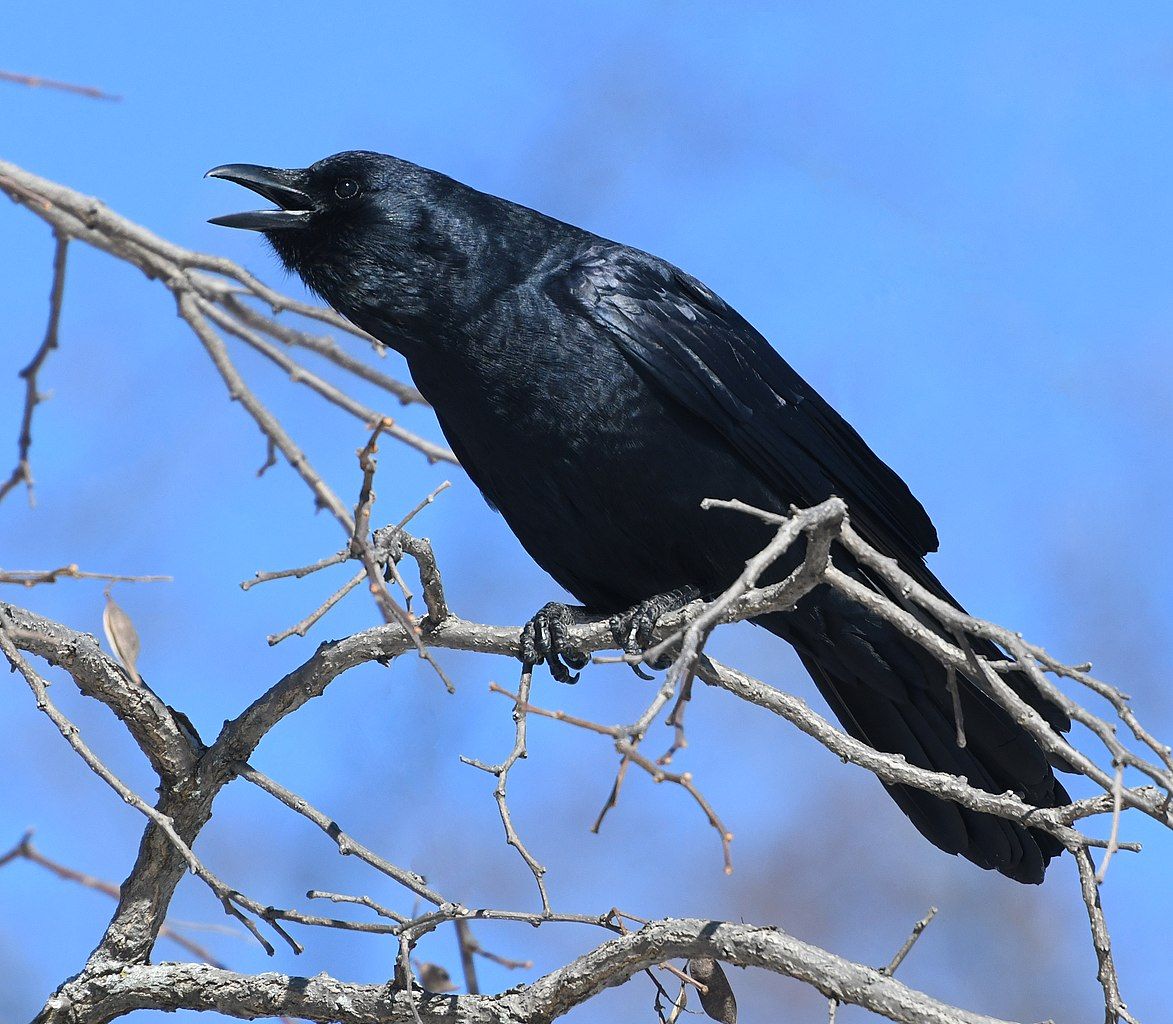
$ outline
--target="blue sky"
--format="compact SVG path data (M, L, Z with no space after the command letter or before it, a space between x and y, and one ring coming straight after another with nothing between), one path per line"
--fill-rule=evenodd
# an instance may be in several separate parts
M0 67L98 86L125 97L117 104L0 84L0 156L88 192L175 242L232 256L278 284L282 275L257 238L204 223L240 205L233 188L200 177L228 160L298 166L348 147L388 151L673 260L736 304L906 478L933 515L943 542L931 565L966 604L1120 683L1152 725L1173 732L1165 669L1170 660L1173 367L1173 170L1173 13L1153 5L589 4L109 4L9 4ZM927 848L870 780L787 728L710 692L695 700L688 764L736 833L734 877L722 877L716 840L682 795L636 780L599 837L587 832L615 767L607 746L554 724L535 726L533 754L513 783L520 819L563 907L772 921L850 956L883 963L930 903L943 913L900 974L941 997L1016 1019L1090 1019L1100 997L1069 860L1038 890L1022 890ZM158 288L129 267L74 246L61 342L41 380L54 397L38 411L34 450L39 506L0 505L0 565L172 573L174 584L117 589L142 634L144 675L207 734L325 639L375 622L375 610L357 593L310 637L268 650L264 636L299 619L335 582L319 579L240 592L239 579L334 551L339 539L286 466L255 479L264 446ZM486 694L488 681L513 682L507 662L448 656L460 692L451 699L415 664L356 671L264 741L255 763L326 808L361 838L472 901L525 906L533 883L501 842L488 785L457 756L501 757L511 740L507 704ZM0 847L34 824L44 852L110 880L125 875L141 824L81 765L14 682L3 717L8 763L0 778ZM466 616L517 623L557 593L462 476L385 445L381 505L391 520L449 475L455 483L419 525L435 542L455 607ZM308 887L398 895L335 854L321 837L238 784L226 792L198 849L222 875L263 901L296 903ZM100 895L68 889L21 863L0 872L3 1019L23 1020L93 946L111 909ZM1158 1019L1165 1002L1156 963L1172 909L1170 837L1127 820L1124 833L1149 849L1115 861L1104 892L1127 998L1141 1019ZM0 205L6 264L0 298L0 453L15 435L22 366L42 334L52 240L26 211ZM343 494L354 493L361 429L242 353L243 369ZM213 934L208 940L231 966L384 980L392 952L369 938L310 934L307 954L268 961L247 942ZM609 721L629 719L647 695L630 674L597 668L574 690L540 682L541 701ZM818 702L788 650L745 626L717 638L723 657ZM549 969L598 938L581 932L485 929L485 945ZM58 697L109 761L146 794L151 782L114 720L59 686ZM749 1021L820 1012L818 998L776 978L734 976ZM88 631L100 629L101 585L76 583L6 595ZM582 1023L651 1013L648 985L638 981L571 1016ZM217 905L189 879L175 901L179 918L219 922ZM405 411L407 424L439 437L426 410ZM444 936L420 954L456 966ZM487 986L519 980L485 963Z

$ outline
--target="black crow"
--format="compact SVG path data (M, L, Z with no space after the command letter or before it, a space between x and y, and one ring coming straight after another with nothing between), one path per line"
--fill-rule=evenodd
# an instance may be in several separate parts
M748 322L705 285L663 260L464 185L444 175L387 155L348 151L299 170L232 163L207 172L258 192L278 208L215 218L211 223L262 231L284 264L336 310L402 355L464 468L537 562L590 612L620 616L617 628L629 649L646 643L656 617L694 597L720 593L772 535L772 528L739 512L702 511L702 498L733 498L779 513L838 495L846 502L854 529L933 593L956 604L923 561L938 545L933 523L906 485ZM833 711L852 736L921 767L960 776L993 794L1014 790L1031 804L1049 808L1069 801L1040 746L989 695L982 681L958 675L966 745L959 747L946 671L936 660L877 615L821 585L789 611L763 615L755 621L793 645ZM1053 837L1010 820L977 813L902 785L887 789L922 834L938 847L1025 883L1038 883L1061 846ZM526 662L546 661L564 682L586 659L567 647L565 625L582 611L551 602L523 630L519 652ZM1009 675L1012 685L1058 731L1071 724L1020 675ZM898 601L902 600L840 549L833 556L841 570ZM772 570L773 581L798 564L799 549ZM1000 657L994 645L976 642L978 655Z

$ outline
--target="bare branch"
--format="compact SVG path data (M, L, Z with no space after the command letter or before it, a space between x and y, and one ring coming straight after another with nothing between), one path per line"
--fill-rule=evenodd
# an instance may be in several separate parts
M175 713L141 680L132 680L122 667L102 651L92 636L76 632L24 609L0 601L0 633L6 633L15 647L38 656L68 672L83 694L97 699L110 708L127 727L133 738L165 785L172 787L191 773L203 746Z
M0 81L36 88L43 88L68 92L93 99L116 102L120 101L122 97L107 92L98 88L45 78L40 76L29 75L0 70Z
M59 326L64 293L68 236L55 230L55 242L49 316L44 338L30 361L17 375L25 381L25 397L18 437L18 461L8 479L0 485L0 501L22 482L27 486L29 505L35 505L34 483L29 456L32 443L32 421L36 406L46 398L38 389L38 375L50 352L58 347Z
M621 755L619 771L609 799L591 831L597 832L605 814L616 802L627 764L634 763L648 773L655 783L670 782L680 786L691 796L705 814L711 826L717 831L722 843L725 875L733 873L730 850L733 835L724 825L709 803L693 783L691 773L672 773L643 755L631 738L636 726L609 726L570 715L562 711L551 711L528 703L529 685L529 672L523 672L523 685L516 694L490 683L490 691L507 696L515 702L514 716L519 722L519 730L526 714L531 713L614 738L616 751ZM504 786L499 782L513 761L497 766L488 766L467 758L462 758L465 762L499 775L498 802L504 807ZM506 824L507 834L511 831L511 826ZM523 748L518 756L525 756ZM523 853L529 864L531 859ZM520 741L524 744L524 732Z
M542 906L542 912L547 915L551 913L550 901L544 879L546 868L535 859L516 831L508 804L507 787L509 773L517 761L527 757L527 714L532 709L528 702L532 681L532 666L522 666L517 695L509 694L514 700L513 718L515 725L514 745L503 762L493 765L465 757L460 758L463 762L495 776L496 782L493 793L505 833L507 844L517 850L534 877ZM494 686L497 692L508 692Z
M328 835L337 845L342 856L354 856L405 887L416 895L438 906L447 902L441 895L429 887L423 877L415 873L398 867L356 841L341 829L337 823L296 794L245 763L239 763L233 766L240 776L277 799L292 810L306 818Z
M858 1005L901 1024L1003 1024L1007 1022L939 1002L870 967L837 957L771 927L685 919L652 922L638 931L620 936L530 984L493 996L450 996L407 991L402 987L350 984L325 976L295 979L279 974L243 975L198 965L164 964L137 966L65 985L50 1001L38 1019L41 1024L103 1024L115 1016L141 1008L211 1010L246 1019L282 1014L311 1021L379 1022L399 1024L418 1018L428 1024L547 1024L603 990L667 959L708 957L738 966L758 967L805 982L842 1003Z
M56 706L49 697L47 684L19 653L9 637L6 629L0 621L0 649L13 667L23 676L36 697L38 709L47 715L69 744L93 772L115 791L121 799L144 815L163 831L187 864L190 870L208 885L220 901L226 913L236 918L249 929L271 956L274 948L262 936L254 923L237 909L238 904L267 919L267 909L230 888L204 866L176 831L174 823L169 817L148 804L138 796L99 759L81 738L78 729ZM270 920L270 924L289 942L296 953L301 951L300 946Z
M1105 1002L1105 1024L1116 1024L1120 1020L1136 1024L1121 998L1118 979L1111 949L1111 942L1100 899L1100 895L1090 854L1086 848L1072 850L1079 873L1082 895L1088 914L1092 940L1098 963L1098 979L1103 989Z
M113 883L74 869L51 859L34 846L32 840L33 830L29 829L14 848L0 856L0 868L17 859L24 859L40 866L59 878L99 892L117 900L120 895L119 887ZM180 931L181 924L177 922L173 924L164 923L160 929L160 936L167 938L204 962L215 967L225 968L224 964L205 947L189 938ZM181 927L194 928L199 925L184 922Z
M908 938L886 966L881 969L881 973L891 977L908 955L925 930L935 917L938 911L936 907L931 907L926 915L915 924Z
M12 584L27 587L55 583L62 579L89 580L98 580L110 582L131 582L148 583L173 581L173 577L166 575L128 575L112 574L84 571L75 563L48 570L8 570L0 569L0 584Z

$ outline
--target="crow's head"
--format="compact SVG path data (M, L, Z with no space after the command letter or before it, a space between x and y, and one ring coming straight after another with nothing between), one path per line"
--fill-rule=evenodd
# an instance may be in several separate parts
M388 155L356 151L336 154L303 169L283 169L247 164L226 164L208 171L207 176L225 179L247 187L275 204L276 208L215 217L210 223L262 232L287 268L297 272L310 288L363 328L395 346L417 340L424 327L452 317L452 305L467 286L469 262L489 248L496 233L484 196L440 174Z
M430 185L441 176L396 158L371 152L355 151L332 155L306 168L286 169L247 164L226 164L207 171L206 177L222 178L247 187L280 208L213 217L209 223L264 232L275 241L290 232L318 234L396 218L408 227L419 206L427 204L432 197Z

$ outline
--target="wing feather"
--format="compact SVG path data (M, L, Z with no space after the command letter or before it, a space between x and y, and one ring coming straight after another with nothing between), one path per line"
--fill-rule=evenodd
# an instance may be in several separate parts
M810 505L836 494L847 502L855 528L877 547L904 561L916 561L937 548L937 534L926 512L901 478L869 448L857 432L816 393L745 319L700 282L667 263L622 246L595 244L580 252L564 277L575 311L608 334L646 380L719 430L746 464L763 478L785 504Z

